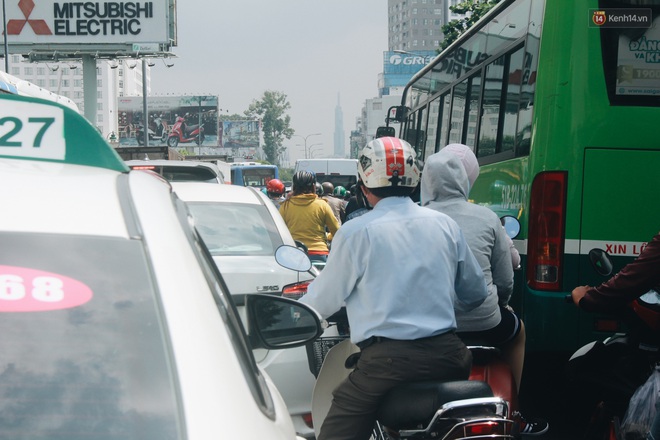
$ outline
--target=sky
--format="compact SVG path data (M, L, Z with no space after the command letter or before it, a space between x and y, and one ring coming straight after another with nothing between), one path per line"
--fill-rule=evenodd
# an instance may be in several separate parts
M307 146L322 143L313 150L322 149L314 157L331 156L334 148L335 110L339 98L342 107L346 151L349 145L349 137L366 99L376 97L378 93L378 76L383 70L383 52L387 50L387 1L383 0L215 0L177 0L177 46L171 50L177 56L171 69L159 62L151 70L151 92L152 96L173 95L217 95L221 112L242 114L253 101L260 99L266 90L279 91L286 95L290 104L291 126L297 135L283 143L289 150L289 161L304 157L303 136L321 133L307 138Z

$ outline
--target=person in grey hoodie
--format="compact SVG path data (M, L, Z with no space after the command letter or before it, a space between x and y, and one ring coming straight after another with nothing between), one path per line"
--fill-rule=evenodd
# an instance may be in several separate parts
M421 205L447 214L459 224L471 249L483 271L489 294L483 304L470 312L456 311L458 335L475 336L501 348L511 367L518 387L521 380L525 349L525 334L523 324L508 305L513 288L513 272L512 259L508 237L497 215L491 209L468 202L468 194L479 173L479 167L476 157L469 147L461 144L451 144L426 159L421 181Z
M450 144L427 159L422 172L420 196L422 205L446 214L459 224L470 249L482 268L488 291L487 299L478 307L470 311L461 310L458 306L455 311L458 336L464 339L478 339L500 348L503 356L511 368L518 391L521 383L525 353L525 331L523 323L508 304L513 288L513 259L519 265L519 258L497 215L491 209L468 202L468 195L479 174L479 165L476 157L470 148L462 144ZM521 416L520 432L524 435L542 435L549 430L549 423L541 418L526 418Z

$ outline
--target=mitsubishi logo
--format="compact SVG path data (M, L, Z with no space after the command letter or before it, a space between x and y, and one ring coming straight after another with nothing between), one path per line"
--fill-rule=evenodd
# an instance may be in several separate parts
M10 19L7 23L7 35L20 35L26 23L30 26L36 35L53 35L45 20L39 19L30 19L30 16L35 6L33 0L20 0L18 5L23 14L26 19Z

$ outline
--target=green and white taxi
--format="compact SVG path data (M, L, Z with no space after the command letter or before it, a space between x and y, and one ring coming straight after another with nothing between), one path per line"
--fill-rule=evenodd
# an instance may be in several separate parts
M268 439L296 439L293 424L280 395L253 358L252 347L290 347L306 343L321 333L318 318L310 309L294 301L265 295L247 297L249 339L223 280L196 229L186 206L172 191L168 182L154 174L130 170L92 125L76 112L52 102L3 94L0 100L0 335L0 438L15 439L139 440ZM298 259L295 249L288 247L282 251ZM308 260L295 262L304 270Z

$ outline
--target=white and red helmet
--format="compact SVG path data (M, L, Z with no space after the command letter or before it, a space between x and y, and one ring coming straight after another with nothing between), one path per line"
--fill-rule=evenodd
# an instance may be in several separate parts
M416 187L420 178L420 171L417 165L416 153L409 143L401 139L393 137L381 137L371 141L361 150L359 158L358 172L362 181L367 188L397 187Z

